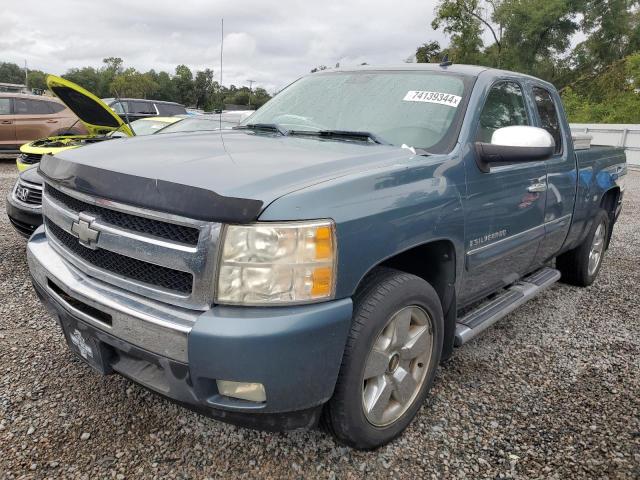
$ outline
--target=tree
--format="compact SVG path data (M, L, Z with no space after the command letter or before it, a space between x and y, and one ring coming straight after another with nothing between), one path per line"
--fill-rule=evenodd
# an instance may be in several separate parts
M111 85L117 76L123 74L123 60L119 57L108 57L103 59L103 66L99 71L99 85L96 93L94 92L97 96L104 97L111 95Z
M23 84L25 80L25 73L23 69L16 64L7 62L0 62L0 82L18 84Z
M435 29L442 28L445 33L451 35L451 41L448 50L454 60L459 63L477 64L483 47L481 22L478 18L479 0L441 0L436 10L436 16L431 25Z
M495 17L499 24L503 26L503 42L502 55L504 66L509 69L525 73L533 74L553 82L557 76L557 65L555 60L569 48L572 36L579 28L576 18L582 0L505 0L496 8Z
M203 71L197 71L194 83L194 95L196 108L204 108L213 91L213 76L214 72L208 68Z
M147 73L141 73L133 68L129 68L115 77L110 86L110 90L111 94L121 97L146 98L158 88L151 75Z
M92 67L85 67L81 68L73 68L67 71L62 77L81 86L91 92L100 97L105 97L109 95L108 90L103 92L101 88L103 83L100 72Z
M640 49L640 12L635 10L640 4L640 0L586 0L582 12L583 16L581 24L583 32L587 35L586 40L580 43L576 48L579 55L576 59L578 69L600 68L613 62L621 59Z
M179 102L185 105L192 105L194 102L194 92L193 75L190 69L185 65L178 65L175 70L175 74L172 80L176 91Z
M37 70L28 70L28 82L27 87L32 90L39 90L43 91L47 89L46 80L46 75L44 72Z
M425 43L417 48L415 56L417 63L425 63L438 62L442 56L441 48L439 42L435 41L431 41L433 42Z

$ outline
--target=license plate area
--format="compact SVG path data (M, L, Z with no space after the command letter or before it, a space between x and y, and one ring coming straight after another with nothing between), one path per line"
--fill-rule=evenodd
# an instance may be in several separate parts
M92 329L81 322L76 321L73 317L65 314L60 314L59 319L65 338L70 349L83 361L96 371L104 375L114 373L111 364L116 354L113 348L98 339L93 333Z

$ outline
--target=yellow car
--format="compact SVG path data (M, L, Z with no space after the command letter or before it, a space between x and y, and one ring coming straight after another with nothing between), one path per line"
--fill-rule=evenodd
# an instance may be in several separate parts
M132 131L111 108L90 92L76 84L65 79L50 74L47 78L47 86L78 118L88 131L88 135L79 135L57 136L36 140L23 145L20 149L20 154L17 158L16 163L19 171L23 171L40 162L42 155L58 153L65 150L76 148L89 144L106 140L119 136L134 136Z

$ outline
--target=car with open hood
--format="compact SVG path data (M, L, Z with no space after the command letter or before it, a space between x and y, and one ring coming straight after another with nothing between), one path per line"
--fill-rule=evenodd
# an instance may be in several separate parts
M69 110L75 114L87 133L79 135L59 135L38 139L25 144L20 147L20 154L17 158L16 163L19 171L23 171L40 162L43 155L50 154L55 154L63 151L114 138L114 133L121 132L125 136L133 136L131 129L117 114L100 99L84 88L66 79L52 75L47 75L47 88L66 105Z
M14 153L18 151L21 145L34 139L56 135L81 134L87 133L79 122L77 116L57 98L51 96L15 93L6 93L0 92L0 153Z

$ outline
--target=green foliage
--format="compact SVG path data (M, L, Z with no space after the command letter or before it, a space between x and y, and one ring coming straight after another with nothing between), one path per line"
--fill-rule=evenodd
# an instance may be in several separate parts
M25 78L25 73L23 69L16 64L7 62L0 62L0 82L7 83L20 84L24 84Z
M441 0L436 11L436 16L431 25L434 30L442 27L443 31L451 36L451 41L447 52L460 63L477 64L481 55L481 50L483 43L481 36L482 32L481 21L477 18L479 6L479 0Z
M154 80L152 76L147 73L141 73L133 68L129 68L116 76L110 84L110 92L112 96L117 96L123 98L129 97L136 98L147 98L158 89L158 85Z
M175 74L172 80L179 99L179 103L186 105L192 105L195 100L195 92L194 88L193 75L190 69L185 65L178 65L175 70Z
M428 43L425 43L417 48L415 56L417 63L436 63L440 61L442 57L442 54L440 45L437 41L433 41Z
M39 90L43 91L47 89L46 80L46 75L44 72L37 70L28 70L28 77L27 88L34 90Z
M208 100L214 93L214 86L218 86L213 80L214 72L210 69L206 69L203 71L198 71L196 74L193 90L194 90L195 102L196 108L204 108Z
M582 77L562 90L562 98L570 121L581 123L640 123L640 51L610 65L605 69L593 75Z
M225 104L248 105L259 107L272 97L263 88L255 88L250 94L249 87L221 87L214 79L214 70L207 69L193 73L187 65L178 65L173 75L163 71L157 72L153 69L143 73L133 68L125 68L123 60L119 57L109 57L104 59L100 68L86 67L69 69L63 77L83 87L100 98L113 97L150 98L158 100L176 101L187 106L192 106L210 111L216 109L223 109ZM20 84L24 83L24 70L14 63L0 62L0 82L16 83ZM36 70L29 70L29 88L46 89L46 73Z
M570 122L601 122L640 123L640 0L440 0L431 27L441 29L450 36L450 44L443 48L454 62L486 65L530 74L552 82L560 89ZM422 58L429 58L428 43L417 48ZM572 49L571 40L577 32L585 39ZM482 41L489 33L494 42L485 46Z

